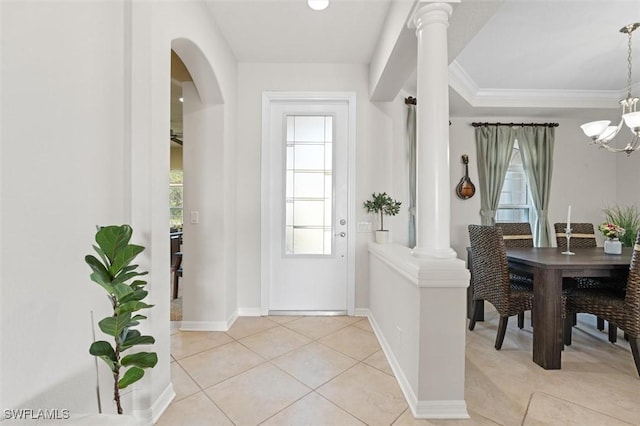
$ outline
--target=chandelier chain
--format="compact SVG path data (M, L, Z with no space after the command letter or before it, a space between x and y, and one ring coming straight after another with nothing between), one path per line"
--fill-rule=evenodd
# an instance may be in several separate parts
M632 30L628 32L628 73L627 86L628 90L627 97L631 98L632 75Z

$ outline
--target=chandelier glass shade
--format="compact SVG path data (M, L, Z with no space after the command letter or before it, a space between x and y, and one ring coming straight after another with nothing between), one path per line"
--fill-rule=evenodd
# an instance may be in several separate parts
M622 108L622 115L618 125L610 125L610 120L605 120L595 121L583 124L581 127L586 136L592 139L593 143L612 152L624 152L628 155L640 148L640 113L637 109L640 99L631 95L632 79L632 34L634 30L640 27L640 23L634 23L621 28L620 32L628 35L628 68L627 91L627 97L621 100L620 104ZM620 148L614 147L611 143L621 130L624 124L632 133L630 141L624 147Z

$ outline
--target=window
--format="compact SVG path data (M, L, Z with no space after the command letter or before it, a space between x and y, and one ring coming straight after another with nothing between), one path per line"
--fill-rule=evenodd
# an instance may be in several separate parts
M333 181L333 116L325 116L287 115L286 120L286 153L285 212L285 246L284 250L286 255L332 255Z
M530 200L530 190L526 176L523 168L520 151L516 140L514 147L510 163L505 178L496 215L496 222L532 222L532 203Z
M170 220L170 229L182 229L183 225L183 170L179 170L170 170L169 179L169 198Z

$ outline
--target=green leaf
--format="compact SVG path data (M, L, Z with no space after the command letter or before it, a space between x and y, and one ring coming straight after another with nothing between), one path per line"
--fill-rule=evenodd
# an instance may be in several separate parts
M91 280L97 283L110 293L112 293L113 289L112 282L112 278L106 268L98 259L91 255L85 256L85 261L91 268L93 272L90 276Z
M148 294L148 292L144 290L138 289L133 289L133 292L130 293L123 297L119 299L121 304L123 304L131 301L135 301L144 299Z
M128 245L132 234L132 228L128 225L121 225L119 226L113 226L101 227L97 233L95 239L99 246L103 251L105 255L109 260L112 265L118 252Z
M141 379L144 375L144 370L138 367L133 366L127 370L123 377L119 380L118 385L118 389L123 389Z
M151 336L142 336L138 334L137 336L131 336L131 332L125 340L121 345L121 351L124 351L134 346L139 345L149 345L155 343L155 339ZM138 331L136 330L130 330L133 331Z
M143 246L129 244L120 250L115 253L115 257L112 263L110 268L110 272L115 275L122 269L129 265L133 259L145 249Z
M130 286L123 283L119 283L114 280L113 285L113 290L114 288L113 294L118 298L116 299L121 300L121 298L126 297L126 296L134 291Z
M100 256L104 265L109 265L109 261L104 252L99 246L93 245L92 246L94 249Z
M115 351L111 345L111 344L105 341L96 341L91 344L89 351L91 355L98 356L108 356L115 361Z
M130 287L134 289L138 289L146 285L147 283L146 281L140 280L134 280L130 285Z
M113 278L113 283L114 285L120 283L124 283L130 279L137 276L147 275L149 273L147 272L129 272L125 273L122 273Z
M104 333L114 337L118 336L123 329L128 326L128 325L131 320L131 313L127 313L129 312L113 317L107 317L101 320L98 324L100 328Z
M137 301L133 301L122 304L115 308L115 313L120 314L126 312L133 312L137 311L141 309L150 308L154 306L155 305L149 305L143 302Z
M142 368L151 368L156 365L158 360L156 352L141 352L129 355L122 358L121 363L122 366L127 366L131 365Z
M113 371L115 370L115 366L117 362L115 351L112 346L108 342L104 341L97 341L93 342L89 349L89 353L94 356L101 358L109 367Z

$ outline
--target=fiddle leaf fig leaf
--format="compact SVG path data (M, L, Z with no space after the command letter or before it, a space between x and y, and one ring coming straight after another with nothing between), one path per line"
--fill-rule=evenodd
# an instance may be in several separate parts
M102 359L109 367L111 371L115 371L115 366L117 362L115 351L112 346L108 342L104 341L96 341L90 346L89 353Z
M86 255L85 258L85 262L89 265L93 272L90 276L93 281L104 287L107 291L111 292L112 286L112 278L105 266L95 257L92 255Z
M126 312L133 312L137 311L141 309L149 308L153 307L153 305L149 305L143 302L137 301L131 301L126 303L122 304L115 309L115 312L119 314Z
M134 289L134 291L124 296L119 299L122 304L132 301L136 301L144 299L148 294L148 292L144 290L138 289Z
M121 226L112 226L102 227L96 234L96 241L110 262L113 263L118 252L127 246L132 234L132 228L126 224Z
M137 335L133 335L130 333L125 340L121 343L120 348L121 348L121 352L126 350L134 346L139 345L147 345L155 343L155 339L151 336L141 336L137 330L131 330L137 332Z
M114 337L118 336L121 332L128 324L131 319L131 314L132 313L129 312L113 317L107 317L100 321L98 324L100 328L104 333Z
M158 363L157 354L153 352L139 352L134 354L128 355L122 358L121 365L124 366L134 365L134 366L142 368L150 368L154 367Z
M93 245L94 250L98 253L104 265L108 265L109 263L109 261L104 252L99 246Z
M134 280L130 285L131 288L134 289L138 289L146 285L147 283L146 281L140 280Z
M156 352L143 352L122 356L123 352L134 346L143 345L151 345L155 343L154 337L145 335L133 328L148 317L132 313L154 306L143 301L150 293L142 288L148 283L136 277L148 275L148 271L138 271L139 266L132 261L146 248L133 244L129 244L132 234L132 228L128 225L100 227L95 236L97 245L92 245L99 258L87 254L85 261L91 269L90 279L105 289L114 314L104 318L97 323L102 332L114 338L112 343L105 341L92 342L88 353L103 360L114 374L114 395L113 399L116 403L118 413L122 415L122 408L120 404L120 390L141 379L144 375L144 368L152 368L157 364L158 358Z
M110 268L110 272L113 274L117 274L121 270L130 264L133 259L145 249L142 246L129 244L117 252L113 261Z
M123 389L141 379L144 375L144 369L134 366L127 370L123 377L118 381L118 388Z

